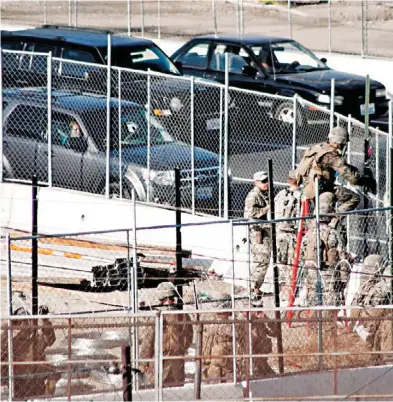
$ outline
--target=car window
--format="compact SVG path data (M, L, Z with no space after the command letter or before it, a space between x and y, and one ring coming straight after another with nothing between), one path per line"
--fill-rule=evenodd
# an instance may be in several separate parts
M80 49L76 49L67 48L63 49L63 53L62 58L65 59L78 61L82 62L95 63L95 59L92 53Z
M20 68L26 70L32 70L42 72L46 72L47 66L47 56L45 55L28 54L24 54L20 56ZM51 52L53 53L55 49L54 46L46 44L42 44L26 43L23 50L27 52L42 53L47 53Z
M210 65L212 70L225 72L225 54L228 53L229 57L229 72L232 73L242 74L242 67L249 65L249 56L243 47L235 45L219 44L214 49Z
M62 146L66 148L70 148L70 144L76 138L83 138L84 134L80 125L76 119L66 114L57 112L52 115L52 144ZM78 145L72 147L78 151L83 152L83 144L81 143L78 150Z
M131 48L127 47L118 47L113 50L113 61L116 66L146 71L150 68L152 70L168 74L180 75L180 73L172 62L163 52L159 47L153 46L148 47L135 47Z
M11 41L7 41L2 38L1 39L1 48L4 50L21 50L22 46L22 44L21 42Z
M205 68L207 65L208 52L209 48L209 43L198 43L190 48L186 53L181 56L178 60L184 64L184 65L189 66L201 68Z
M30 138L46 142L47 120L47 111L46 109L28 105L18 105L8 116L6 120L5 127L6 134L12 136Z

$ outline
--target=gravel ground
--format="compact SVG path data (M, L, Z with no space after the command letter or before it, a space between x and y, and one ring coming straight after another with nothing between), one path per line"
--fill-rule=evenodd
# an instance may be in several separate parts
M185 39L196 35L214 33L212 1L173 1L161 0L161 13L160 24L162 37L172 38L181 37ZM332 51L354 54L361 53L362 35L361 25L362 17L361 1L344 1L334 0L331 7L332 29L331 41ZM329 9L327 4L300 5L292 9L292 33L294 38L313 50L328 51L328 23ZM391 45L393 38L393 1L367 1L367 32L364 38L366 54L378 56L393 56L393 49ZM268 7L257 0L243 0L244 12L244 33L255 33L284 36L290 36L286 1ZM78 0L77 25L111 29L120 32L127 32L127 0L90 1ZM12 2L2 1L1 18L3 23L38 25L44 23L44 1L29 1L13 0ZM157 37L158 13L158 0L146 0L142 1L130 0L132 34L140 35L143 19L144 35L152 38ZM224 1L216 0L217 29L219 33L236 33L238 29L237 0ZM47 0L47 23L68 24L69 20L68 1L53 1ZM75 22L75 16L72 12L72 21Z

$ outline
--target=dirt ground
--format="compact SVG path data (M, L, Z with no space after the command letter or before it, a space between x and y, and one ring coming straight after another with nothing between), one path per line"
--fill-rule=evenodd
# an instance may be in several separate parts
M200 1L130 0L131 22L132 35L141 35L142 25L144 26L144 35L155 39L158 34L158 11L160 3L161 13L160 17L161 37L187 39L193 36L214 33L214 21L211 0ZM362 2L333 0L331 4L331 51L360 55L362 46ZM329 50L329 7L327 3L311 4L294 7L291 14L292 37L313 50L324 51ZM367 28L363 38L365 54L376 56L393 56L393 49L391 45L393 38L393 1L366 1L363 13ZM275 1L273 5L267 5L257 0L242 0L243 8L244 32L248 33L284 36L291 36L286 0L281 2ZM93 1L79 0L76 17L73 9L74 1L70 2L72 9L71 18L73 25L77 19L77 25L109 29L119 32L127 32L127 0L111 0ZM12 2L2 1L1 10L1 22L6 23L25 24L35 26L44 23L44 0L29 1L13 0ZM238 11L237 0L222 1L216 0L217 33L237 33L240 19ZM69 24L69 1L48 1L46 3L46 22L50 24Z

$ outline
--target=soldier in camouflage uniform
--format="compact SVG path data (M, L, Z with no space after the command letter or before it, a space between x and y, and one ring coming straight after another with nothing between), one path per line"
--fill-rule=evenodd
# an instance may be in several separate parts
M259 302L260 306L262 305L262 293L260 289L263 283L269 264L271 251L270 228L268 224L254 224L249 226L249 236L251 256L251 285L254 293L253 300ZM267 220L270 208L268 190L268 176L266 172L262 171L254 174L254 187L247 196L245 201L244 218L249 219L254 219Z
M360 201L360 196L348 189L335 183L337 175L352 185L363 186L367 187L369 191L375 193L376 189L376 182L372 177L360 174L357 168L347 163L343 156L343 151L349 140L349 135L346 129L339 127L334 127L329 136L329 142L315 145L305 151L303 157L296 170L297 179L299 184L304 184L303 195L310 200L314 200L315 194L314 184L315 178L319 179L319 193L332 192L335 196L332 200L332 204L338 203L337 212L344 212L352 210L356 208ZM330 225L334 226L339 222L339 218L331 220Z
M174 356L185 356L193 340L193 329L190 316L187 314L177 314L175 315L165 315L164 320L163 339L162 343L163 347L163 357ZM162 376L164 386L181 386L185 383L184 358L178 360L172 359L164 359ZM140 359L154 359L155 353L155 332L154 327L149 326L139 331L140 339ZM169 282L161 282L157 288L160 305L159 310L176 310L176 291L173 284ZM145 375L146 381L146 385L151 387L154 383L154 361L150 362L144 362L140 364L139 368Z
M365 282L361 286L357 293L357 295L352 303L353 306L372 307L390 304L390 283L385 277L381 276L383 269L382 260L379 255L371 255L366 257L363 263L367 269L372 268L373 274L369 275ZM369 350L380 350L381 336L376 336L382 321L377 319L389 313L386 309L365 308L361 310L354 310L350 313L352 317L357 317L360 321L354 321L353 331L358 333L360 337L366 344ZM377 318L374 320L362 321L362 318ZM390 326L389 331L392 331ZM389 326L391 325L389 320Z
M321 270L322 304L336 306L340 305L343 300L343 291L348 281L350 272L350 265L342 260L348 260L350 257L346 251L339 231L329 225L332 218L321 216L320 221L320 232ZM308 305L315 306L318 304L317 285L318 274L317 263L317 233L316 222L312 221L307 234L305 256L305 264L308 288ZM333 206L334 194L330 193L324 193L320 195L320 215L332 213Z
M286 290L287 290L291 280L292 266L296 244L297 230L297 221L290 221L288 222L281 222L276 225L277 235L277 260L280 278L280 282L282 286L281 297L283 301L287 300L288 295ZM289 186L278 193L275 198L275 219L294 218L300 216L301 198L301 192L297 184L295 171L293 170L289 172L288 179Z

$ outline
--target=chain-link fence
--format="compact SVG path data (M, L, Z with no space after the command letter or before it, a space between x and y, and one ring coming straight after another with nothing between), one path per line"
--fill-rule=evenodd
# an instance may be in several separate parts
M251 2L240 0L228 2L217 0L211 2L185 1L178 3L162 0L125 0L113 2L75 1L58 1L42 0L40 1L21 1L5 2L2 6L2 22L7 23L32 25L51 24L58 24L109 29L126 34L156 38L169 37L192 37L198 35L215 33L248 34L261 33L260 27L264 26L264 31L276 36L289 37L294 39L314 50L373 56L392 57L392 53L389 45L393 37L392 21L393 17L393 3L389 1L341 1L337 0L307 2L294 0L262 1Z
M311 309L280 310L239 308L235 309L218 307L214 310L158 311L152 313L91 316L70 314L66 317L49 315L31 316L21 315L1 318L1 375L2 397L15 398L44 398L83 400L121 400L132 397L141 400L176 400L199 399L232 400L258 398L282 398L289 399L319 397L389 397L391 393L389 385L392 355L391 308ZM288 320L288 311L294 316ZM304 385L300 391L299 380Z
M137 200L175 206L175 167L181 170L181 205L191 211L224 217L242 217L245 197L250 190L253 175L256 171L267 170L267 159L274 160L274 182L278 190L287 184L287 174L300 160L305 150L315 143L324 142L331 127L338 124L349 129L351 140L347 155L348 161L360 169L367 163L378 183L377 199L380 207L387 198L389 156L388 134L373 128L366 129L363 123L307 101L297 96L291 98L235 88L198 79L125 69L55 58L45 54L2 50L3 102L3 179L29 181L36 174L39 181L52 186L129 199L134 189ZM362 108L360 97L353 108ZM366 155L364 146L366 139L369 145Z

